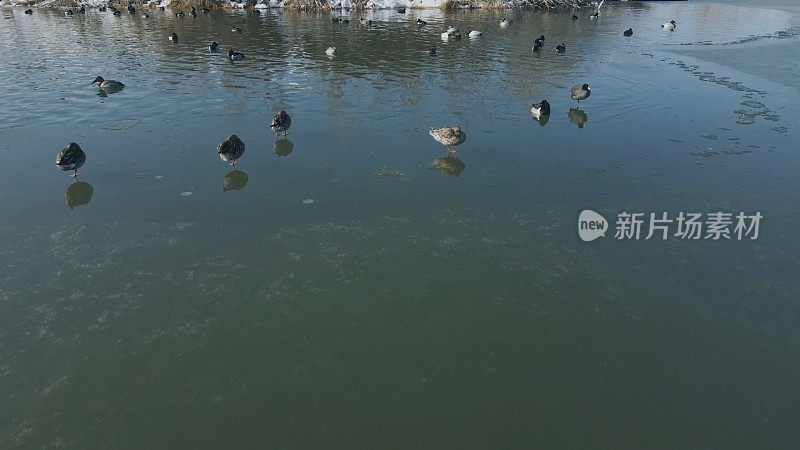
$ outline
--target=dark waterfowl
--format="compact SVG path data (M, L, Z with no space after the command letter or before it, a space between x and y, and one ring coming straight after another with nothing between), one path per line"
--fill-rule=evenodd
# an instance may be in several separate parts
M183 18L185 17L185 13L182 11L180 11L175 14L175 16L178 18Z
M106 12L107 11L107 7L106 6L102 6L98 8L98 11L102 12Z
M70 9L65 12L66 17L67 16L73 16L74 14L72 10Z
M24 14L31 15L33 14L33 10L31 9L26 9L24 12Z
M212 11L208 8L202 8L201 10L204 14L208 14Z
M84 6L82 5L78 11L79 14L86 14L86 10Z
M418 18L416 22L417 25L422 26L427 25L427 22L423 20Z
M81 167L86 161L86 156L84 152L77 143L72 142L59 152L56 158L56 165L59 170L66 171L73 171L72 177L77 178L78 174L77 169Z
M171 41L177 43L178 41L178 35L174 32L167 38Z
M165 7L164 6L160 6L159 9L161 11L165 11Z
M122 16L121 15L121 11L115 9L114 11L113 9L112 15L118 17Z
M127 12L128 10L129 14L135 14L136 10L134 6L131 4L130 3L127 7Z
M571 18L571 19L573 22L577 20L578 20L579 16L578 16L575 14L573 14Z
M194 7L192 7L189 13L190 16L196 19L197 15L196 11Z
M435 46L431 46L427 51L427 54L431 56L437 55L436 54L436 48Z
M218 52L218 43L215 41L210 44L208 48L210 52L214 52L214 53Z
M633 31L632 28L626 29L623 33L624 36L629 37L633 35Z
M562 41L562 43L556 46L555 48L558 53L565 53L566 48L564 43Z
M144 14L143 12L143 18L150 18L149 14L145 12Z
M235 52L229 48L228 57L231 61L239 61L244 59L245 58L243 54L238 52Z
M98 87L102 92L106 94L115 93L121 91L125 87L123 83L113 80L105 80L102 76L97 76L92 83Z
M548 100L543 100L539 103L534 103L531 108L531 113L534 117L538 118L544 115L550 115L550 106Z
M404 7L398 7L397 10L397 12L402 14L406 13L406 8Z
M533 51L538 53L539 52L541 51L543 47L543 43L542 42L537 40L537 42L536 40L532 49Z
M221 160L224 161L229 162L231 166L235 166L237 164L237 160L242 156L245 150L245 144L237 136L232 134L227 137L218 147L218 154Z
M451 126L447 127L431 127L429 133L435 140L444 145L445 145L449 154L456 153L454 147L463 143L466 139L466 134L461 130L459 126Z
M286 136L291 125L291 117L285 110L281 109L273 118L269 128L275 132L277 137L281 133Z
M570 93L572 99L578 101L578 104L582 100L586 99L591 95L591 90L588 84L578 85L572 86Z

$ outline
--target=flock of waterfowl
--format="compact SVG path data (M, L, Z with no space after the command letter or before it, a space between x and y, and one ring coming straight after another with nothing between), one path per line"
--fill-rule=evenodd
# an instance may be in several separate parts
M73 142L59 152L55 164L61 171L73 171L72 177L77 177L77 170L86 162L86 155L79 145ZM431 127L429 133L435 140L445 146L449 155L455 153L454 147L466 142L466 133L458 126L447 126L445 127ZM245 144L235 135L229 135L217 148L219 157L234 166L245 151ZM278 135L286 135L291 124L291 116L282 108L273 118L268 127ZM125 87L123 83L98 76L93 82L103 94L117 93ZM533 104L530 111L533 117L545 124L551 112L550 104L546 99ZM582 83L572 87L570 91L571 98L580 104L580 100L586 100L591 94L590 84ZM440 35L443 40L458 39L462 37L458 28L451 26ZM546 39L543 34L534 41L532 50L537 53L542 50ZM229 48L228 57L231 62L243 60L245 55ZM506 28L514 22L511 18L503 17L499 24L500 28ZM332 45L325 50L326 56L333 57L338 54L336 47ZM676 22L672 20L660 26L669 31L676 29ZM555 46L556 53L566 53L566 46L563 42ZM471 38L481 37L482 31L470 30L467 35ZM210 52L217 52L219 47L217 41L207 46ZM600 12L601 0L590 19L598 19ZM584 123L586 115L579 110L570 109L570 119L573 113L582 116ZM359 21L363 26L370 26L373 22L362 17ZM167 38L174 42L178 42L178 36L174 32ZM430 55L436 55L436 47L432 46L426 51ZM631 27L622 33L627 37L632 36L633 31ZM416 25L424 27L428 23L417 18ZM346 22L350 20L333 17L332 22ZM193 17L198 16L193 6L188 14ZM127 11L133 15L136 9L130 4ZM185 17L184 12L180 11L174 15L179 18ZM574 22L580 18L574 13L570 19ZM241 28L235 27L230 31L236 33L241 32ZM86 13L82 6L78 13ZM211 11L203 8L203 14ZM120 11L112 7L115 14ZM24 13L33 14L30 9ZM73 14L71 9L66 15ZM577 117L580 125L581 117Z

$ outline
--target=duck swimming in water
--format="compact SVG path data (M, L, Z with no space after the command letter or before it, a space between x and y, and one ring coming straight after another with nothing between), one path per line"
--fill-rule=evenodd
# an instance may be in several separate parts
M578 16L575 14L573 14L571 18L571 19L573 22L577 20L578 20L579 16Z
M214 52L214 53L218 52L218 43L215 41L210 44L208 48L210 52Z
M174 42L178 42L178 35L174 32L168 37L170 41Z
M451 126L447 127L431 127L429 133L436 141L446 146L449 154L452 154L456 152L452 147L459 145L466 140L466 134L461 130L459 126Z
M33 10L32 9L28 9L24 11L24 14L28 15L32 15L33 14Z
M468 34L468 37L473 38L479 37L483 34L479 31L475 30L471 30Z
M629 37L633 35L633 31L632 28L626 29L623 33L624 36Z
M435 56L436 54L436 47L434 46L432 46L428 49L427 54L430 56Z
M670 21L666 23L661 25L661 27L667 30L673 30L676 28L676 24L675 20L670 20Z
M97 76L92 83L98 87L98 88L106 93L115 93L120 91L124 88L124 84L120 82L113 80L105 80L102 76Z
M277 137L282 131L285 137L288 133L288 130L291 125L291 117L285 110L281 109L273 118L270 125L270 129L271 129L275 132Z
M544 115L550 115L550 106L547 100L543 100L539 103L534 103L531 108L531 113L534 117L538 119L540 117Z
M231 30L231 32L236 33L241 33L241 28L237 27L233 27Z
M512 24L513 22L513 20L508 18L503 18L500 23L500 27L505 28Z
M421 19L417 19L416 23L418 26L422 26L427 25L427 22Z
M562 43L556 46L555 48L558 53L565 53L566 48L564 43L562 41Z
M86 162L86 156L84 152L77 143L72 142L58 153L56 160L56 165L59 170L66 171L74 171L71 176L76 179L78 175L77 170Z
M578 104L582 100L584 100L590 96L591 90L588 84L580 84L572 87L570 92L571 94L571 98L578 101Z
M221 160L224 161L229 162L231 166L235 166L237 164L237 160L242 156L245 150L245 145L238 136L231 134L218 146L218 154Z
M243 54L238 52L235 52L229 48L228 57L231 61L239 61L244 59L244 55Z
M196 11L194 7L192 7L189 13L190 16L196 19L197 15Z
M326 55L330 57L337 55L337 50L335 46L329 46L326 50Z
M72 10L70 9L65 12L66 17L67 16L73 16L74 14Z
M182 11L180 11L175 14L175 16L178 18L183 18L185 17L185 13Z
M590 15L590 20L595 20L599 18L599 12L595 12L595 13Z

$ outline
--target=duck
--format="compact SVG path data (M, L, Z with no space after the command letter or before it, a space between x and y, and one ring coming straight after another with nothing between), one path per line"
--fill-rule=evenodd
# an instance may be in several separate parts
M572 87L570 92L571 94L571 98L578 101L578 104L582 100L586 99L591 95L591 90L588 84L579 84Z
M543 44L544 43L546 39L544 35L542 35L536 39L535 42Z
M148 18L150 18L149 14L145 12L144 14L143 12L143 17L147 19Z
M544 115L550 115L550 106L547 100L543 100L539 103L534 103L531 108L531 113L534 117L538 119L540 117Z
M282 108L273 118L269 128L275 132L277 137L281 132L286 136L291 125L291 118L289 114Z
M132 5L130 3L127 7L127 12L128 10L129 14L135 14L135 7Z
M231 32L236 33L240 33L242 31L241 28L237 27L234 26L231 30Z
M209 51L214 53L218 52L218 47L219 49L218 43L215 41L208 46Z
M245 150L245 144L235 134L231 134L217 147L219 156L222 161L229 162L231 166L235 166L237 164L237 160L242 156Z
M578 16L575 14L573 14L571 18L571 19L573 22L577 20L578 20L579 16Z
M86 11L85 6L82 5L80 9L78 11L79 14L86 14Z
M159 10L163 12L164 10L165 12L165 8L164 6L160 6L159 9Z
M404 7L398 7L397 10L398 13L402 14L406 13L406 8Z
M102 6L98 8L98 11L102 12L106 12L107 11L107 7L106 6Z
M66 17L67 16L73 16L74 14L72 10L70 9L65 12Z
M253 13L255 16L259 16L261 15L261 11L259 9L255 9L254 8Z
M84 165L86 158L85 152L80 147L77 143L72 142L59 152L56 158L56 165L59 170L64 171L74 171L70 176L77 179L78 174L77 169Z
M121 15L121 11L114 9L112 13L113 16L120 17Z
M174 32L167 38L171 41L174 42L178 42L178 35Z
M446 146L449 154L455 153L455 149L451 148L463 143L466 139L466 134L461 130L459 126L450 126L446 127L431 127L429 133L436 141Z
M595 12L595 13L590 15L590 20L595 20L599 18L599 12Z
M185 16L184 12L182 11L180 11L175 14L175 16L178 18L184 18Z
M197 15L196 11L194 7L192 7L189 13L190 16L196 19Z
M427 51L427 54L430 56L435 56L436 54L436 48L435 46L431 46Z
M542 42L537 40L538 41L535 41L533 48L532 46L532 51L537 52L537 53L541 51L543 47L543 43Z
M92 83L93 84L106 93L115 93L121 91L125 87L123 83L113 80L105 80L102 76L97 76Z
M670 21L666 23L661 25L661 27L667 30L673 30L676 28L676 24L675 20L670 20Z
M368 26L372 24L372 21L367 19L363 17L362 16L359 20L360 24L364 26Z
M229 48L228 57L231 61L239 61L244 59L245 58L243 54L238 52L234 52L231 48L230 50Z
M558 53L565 53L566 48L564 43L562 41L562 43L556 46L555 48Z
M32 15L33 14L33 10L31 9L26 9L24 12L24 14L28 15Z
M623 33L624 36L629 37L633 35L633 31L632 28L626 29Z
M468 34L468 37L473 38L479 37L483 34L479 31L475 30L471 30Z
M503 18L500 23L499 25L503 28L507 27L513 23L513 20L512 20L508 18Z
M207 14L208 14L212 11L208 8L203 8L201 9L202 13Z
M416 22L416 23L418 26L422 26L427 25L427 22L423 20L418 18Z
M329 46L326 50L325 52L327 56L332 57L338 54L337 50L335 46Z

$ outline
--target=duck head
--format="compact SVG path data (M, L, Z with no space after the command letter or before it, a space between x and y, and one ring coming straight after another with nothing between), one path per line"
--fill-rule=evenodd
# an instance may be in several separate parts
M102 76L97 76L92 83L93 84L100 84L105 81Z

